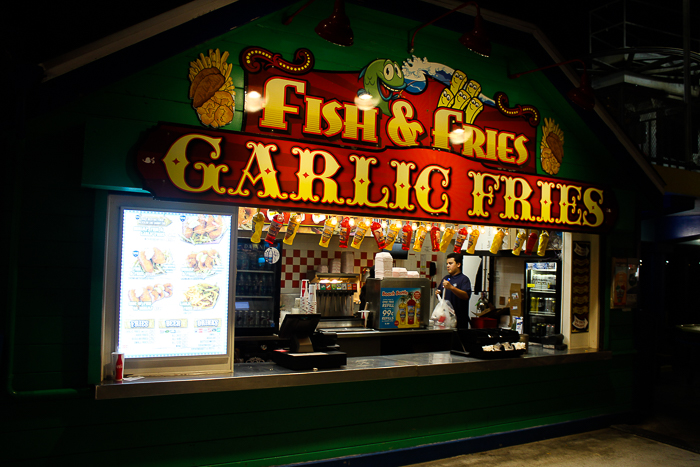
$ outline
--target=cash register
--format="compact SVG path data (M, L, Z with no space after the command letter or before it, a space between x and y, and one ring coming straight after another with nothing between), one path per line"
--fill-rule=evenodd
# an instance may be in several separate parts
M279 349L272 352L271 357L274 362L283 367L293 370L324 369L340 367L347 364L347 354L338 350L335 333L330 333L316 330L322 314L316 313L308 314L287 314L280 326L279 337L285 339L290 339L290 345L288 349Z

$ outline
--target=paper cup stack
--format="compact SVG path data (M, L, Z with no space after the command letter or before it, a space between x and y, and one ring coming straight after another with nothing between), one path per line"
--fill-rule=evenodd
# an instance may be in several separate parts
M393 259L390 253L386 252L380 252L375 255L374 261L375 271L375 278L379 279L383 279L385 277L393 277Z
M353 274L355 266L354 261L354 252L341 252L341 269L342 273L347 274Z
M399 267L395 267L393 268L392 269L392 277L404 278L408 277L407 274L407 269L405 268Z
M336 274L340 274L341 272L341 259L339 258L333 258L330 262L330 273Z

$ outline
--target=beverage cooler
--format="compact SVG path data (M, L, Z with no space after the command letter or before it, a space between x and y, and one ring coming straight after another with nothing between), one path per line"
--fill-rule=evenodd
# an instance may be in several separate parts
M235 335L240 336L260 336L271 335L279 329L280 289L281 278L282 252L283 245L281 240L275 242L271 245L264 241L257 243L251 242L249 238L239 238L237 246L236 267L235 314Z
M531 262L527 261L525 265L525 292L523 304L524 320L524 329L529 335L529 339L534 342L539 342L542 337L554 334L559 334L561 330L561 261L543 261Z

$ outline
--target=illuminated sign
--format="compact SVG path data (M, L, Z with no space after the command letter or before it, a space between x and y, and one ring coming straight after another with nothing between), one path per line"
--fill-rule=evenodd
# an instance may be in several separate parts
M499 225L581 231L596 231L610 229L615 217L615 204L609 191L584 183L489 169L473 159L423 147L407 148L361 149L247 133L205 130L162 123L149 134L139 149L137 166L147 189L160 198L275 208L281 210L310 211L457 223Z

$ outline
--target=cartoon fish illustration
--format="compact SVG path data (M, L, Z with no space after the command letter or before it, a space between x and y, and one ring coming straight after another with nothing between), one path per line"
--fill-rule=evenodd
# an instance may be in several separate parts
M365 94L370 94L373 100L377 102L377 107L386 115L391 115L390 107L391 101L398 98L397 93L403 90L406 86L401 66L395 61L388 59L378 59L371 62L360 72L359 77L363 78L364 88L358 91L358 96Z

